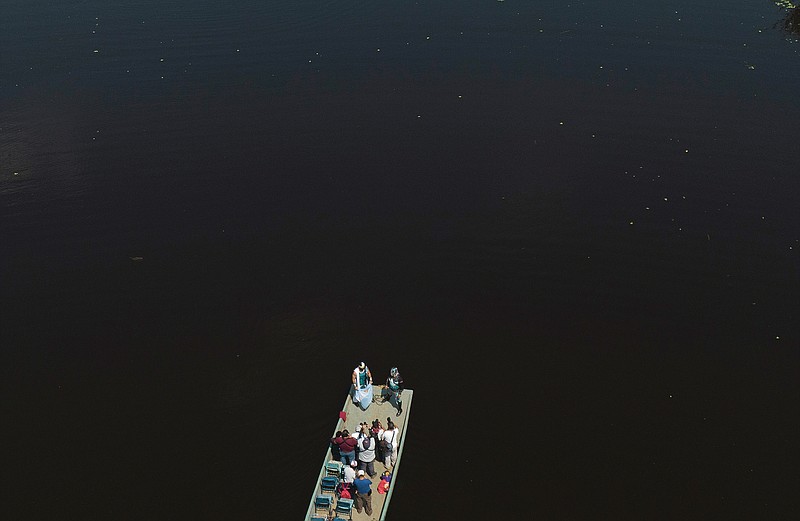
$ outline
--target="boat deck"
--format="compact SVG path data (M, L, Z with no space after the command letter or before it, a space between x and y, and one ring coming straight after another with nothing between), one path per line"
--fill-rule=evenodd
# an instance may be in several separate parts
M375 477L370 479L373 484L372 503L373 515L368 515L363 511L359 514L354 507L352 513L352 521L384 521L398 475L411 408L413 395L413 390L405 389L402 394L403 412L396 417L397 410L388 399L384 401L382 386L375 385L374 390L374 398L372 404L364 411L351 400L352 390L348 395L342 410L346 413L346 421L339 419L334 430L331 435L332 438L337 431L347 429L351 432L357 432L359 424L365 422L371 424L377 417L385 427L387 417L391 418L399 430L397 457L394 469L389 469L392 473L392 483L387 494L380 494L375 490L382 473L387 470L382 461L377 458L374 463ZM326 454L305 519L309 521L314 513L314 497L320 493L320 482L325 472L325 463L334 460L330 447Z

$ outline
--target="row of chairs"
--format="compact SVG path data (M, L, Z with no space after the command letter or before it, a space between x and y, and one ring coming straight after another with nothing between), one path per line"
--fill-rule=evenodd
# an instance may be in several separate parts
M337 461L331 461L326 463L325 468L325 476L321 478L320 489L321 493L315 497L315 514L321 511L329 516L332 511L336 514L334 521L345 521L340 515L346 516L352 521L353 499L339 498L337 493L339 484L343 478L343 465ZM317 519L327 519L327 517L320 517ZM336 501L335 508L333 502L336 497ZM317 518L312 517L312 521L316 521Z
M321 511L325 513L325 517L318 518L320 519L327 520L332 510L336 515L334 521L344 521L340 514L348 517L348 519L352 520L353 499L338 498L334 508L333 501L333 496L323 495L317 495L315 498L315 515L312 519L312 521L316 521L316 514Z

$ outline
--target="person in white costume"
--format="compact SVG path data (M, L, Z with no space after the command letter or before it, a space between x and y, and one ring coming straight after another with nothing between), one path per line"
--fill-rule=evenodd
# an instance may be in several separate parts
M354 390L353 395L353 399L354 403L360 406L362 410L366 410L371 403L373 398L372 379L372 374L363 360L354 370L352 376L352 382Z

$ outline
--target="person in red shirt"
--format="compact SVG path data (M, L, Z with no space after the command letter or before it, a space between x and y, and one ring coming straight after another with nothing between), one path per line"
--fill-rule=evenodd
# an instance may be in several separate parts
M356 460L355 449L358 443L358 440L350 435L349 431L346 428L341 434L333 439L333 443L339 448L340 458L341 463L346 466L350 465L350 462Z

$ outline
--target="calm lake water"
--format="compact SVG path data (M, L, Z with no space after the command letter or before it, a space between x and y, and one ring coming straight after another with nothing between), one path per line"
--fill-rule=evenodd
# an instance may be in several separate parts
M800 426L800 168L800 45L774 26L786 13L767 0L637 2L484 0L399 2L177 1L134 0L130 2L1 0L0 39L0 334L3 430L3 518L17 520L302 519L354 366L363 358L381 381L395 364L417 394L389 519L784 520L800 516L797 433Z

